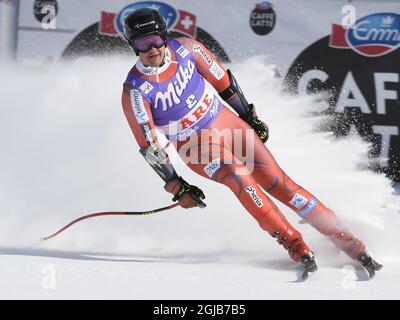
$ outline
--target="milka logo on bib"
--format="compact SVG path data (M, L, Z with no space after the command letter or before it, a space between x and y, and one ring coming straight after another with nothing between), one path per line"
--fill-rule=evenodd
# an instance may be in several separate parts
M155 98L155 108L157 108L161 105L164 112L170 107L181 102L180 97L181 97L189 82L192 78L194 73L195 67L194 63L190 60L188 60L187 67L179 66L179 72L177 72L173 79L169 84L166 92L158 92Z

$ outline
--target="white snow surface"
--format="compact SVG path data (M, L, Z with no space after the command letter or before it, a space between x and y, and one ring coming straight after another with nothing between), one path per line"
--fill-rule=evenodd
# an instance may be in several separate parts
M290 97L281 92L279 80L274 79L266 57L257 57L240 64L230 65L249 101L254 102L261 117L269 124L271 135L267 144L281 166L294 180L309 190L336 212L352 231L367 243L369 250L384 267L372 281L366 281L366 272L336 249L321 235L309 226L298 224L299 218L288 208L279 204L283 212L302 234L316 254L320 270L305 283L296 282L300 266L290 260L285 250L260 228L227 188L198 176L180 163L176 164L177 171L188 181L202 188L206 195L207 208L186 210L179 208L149 216L99 217L79 223L55 238L43 243L37 241L80 215L102 211L143 211L171 204L171 196L163 190L163 183L143 159L123 114L120 99L122 84L133 62L116 56L100 59L84 58L71 62L46 65L30 62L2 67L0 74L0 143L2 151L0 159L0 298L7 299L387 299L400 299L400 256L398 246L400 238L400 198L394 194L389 180L379 174L360 170L358 165L369 149L356 135L339 141L326 133L317 133L313 130L320 119L307 117L307 113L317 107L311 97ZM174 159L174 150L167 150Z

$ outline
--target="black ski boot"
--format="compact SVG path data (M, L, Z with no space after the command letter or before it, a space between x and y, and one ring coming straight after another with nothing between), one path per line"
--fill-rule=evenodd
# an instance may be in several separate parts
M305 255L300 258L300 263L303 264L304 268L304 271L301 276L302 280L304 281L308 279L309 275L313 273L318 270L318 269L313 252L310 251L309 253Z
M370 256L365 252L362 252L357 259L357 261L359 261L367 271L370 279L371 279L375 276L375 272L380 270L384 266L377 262Z

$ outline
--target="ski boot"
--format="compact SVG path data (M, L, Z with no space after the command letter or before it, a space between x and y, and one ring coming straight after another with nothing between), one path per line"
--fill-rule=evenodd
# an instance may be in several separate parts
M304 268L304 272L302 273L301 277L303 281L307 280L310 274L312 274L318 270L318 269L313 252L309 251L311 252L309 252L301 257L300 259L300 263L303 264Z
M278 243L284 247L288 252L289 256L296 262L298 262L302 256L306 254L311 251L307 244L304 241L300 233L294 230L295 231L287 231L282 235L278 230L271 236L276 238Z
M296 262L300 262L304 266L304 270L301 275L301 278L304 282L308 277L309 275L318 270L315 260L314 255L302 238L300 233L296 232L291 233L287 233L282 236L278 231L272 236L277 238L278 243L284 247L288 252L290 257Z
M362 253L361 253L357 259L357 261L361 262L361 263L368 273L370 279L371 279L375 276L375 272L380 270L384 267L373 259L368 253L364 252Z

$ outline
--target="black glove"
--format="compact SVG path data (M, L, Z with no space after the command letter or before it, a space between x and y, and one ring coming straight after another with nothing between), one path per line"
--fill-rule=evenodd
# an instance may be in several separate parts
M253 104L249 104L249 108L248 113L240 116L240 118L250 125L260 138L264 144L268 139L269 137L269 129L266 123L259 119L254 110L254 106Z
M183 178L179 177L168 182L164 187L164 189L174 195L172 201L178 201L180 206L184 208L191 208L195 207L205 208L206 204L201 200L205 199L205 196L201 189L195 186L188 184Z

